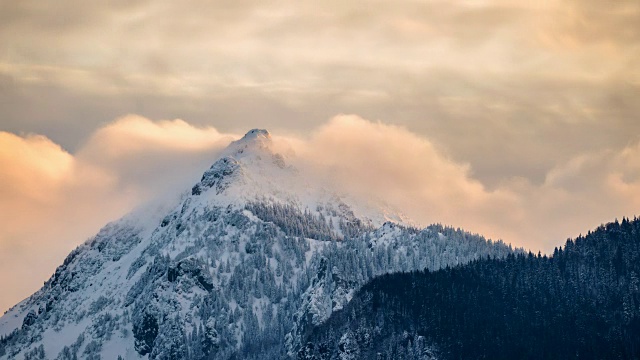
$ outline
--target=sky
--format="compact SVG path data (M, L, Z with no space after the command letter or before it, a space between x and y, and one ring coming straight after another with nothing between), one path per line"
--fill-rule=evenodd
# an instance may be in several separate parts
M640 214L640 65L640 1L562 0L522 1L498 0L292 1L121 1L98 2L76 1L0 0L0 290L0 312L37 290L70 251L106 224L156 196L191 186L227 144L253 128L265 128L295 150L298 165L329 173L344 191L374 195L402 211L419 224L444 223L537 251L549 252L564 241L608 221Z

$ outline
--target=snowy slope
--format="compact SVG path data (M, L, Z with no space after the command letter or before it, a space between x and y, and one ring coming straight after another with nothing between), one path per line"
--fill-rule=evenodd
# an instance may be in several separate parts
M144 207L105 227L94 237L73 251L40 290L8 311L0 320L0 359L77 358L108 359L125 358L180 359L231 358L278 358L295 355L305 331L323 321L349 301L355 290L373 277L383 273L426 268L435 269L488 255L503 256L512 250L501 243L489 243L480 237L436 226L421 230L382 221L389 218L388 211L359 205L330 191L312 186L298 170L289 165L288 159L273 150L271 138L267 130L251 130L241 139L232 143L194 186L168 205Z

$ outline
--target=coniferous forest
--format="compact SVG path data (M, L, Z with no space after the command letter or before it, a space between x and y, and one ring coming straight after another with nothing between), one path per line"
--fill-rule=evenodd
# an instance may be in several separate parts
M550 256L529 253L510 255L503 259L487 258L474 261L467 265L432 272L426 271L385 275L376 278L362 288L348 305L314 330L306 339L306 346L297 354L300 359L366 358L371 359L426 359L431 358L464 359L640 359L640 219L623 219L600 227L584 236L569 241Z

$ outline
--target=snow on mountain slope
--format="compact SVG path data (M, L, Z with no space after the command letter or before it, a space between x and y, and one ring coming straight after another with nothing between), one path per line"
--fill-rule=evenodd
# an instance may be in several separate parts
M363 206L315 185L288 163L288 159L275 151L271 137L266 130L251 130L243 138L233 142L204 174L198 183L171 201L141 208L106 226L94 237L74 250L39 291L12 308L0 319L0 359L23 359L123 358L176 359L280 358L295 355L302 337L311 326L322 322L348 302L356 289L373 277L383 273L426 268L434 269L464 262L486 255L503 256L512 251L509 247L457 230L435 226L420 230L383 221L389 214L370 205Z

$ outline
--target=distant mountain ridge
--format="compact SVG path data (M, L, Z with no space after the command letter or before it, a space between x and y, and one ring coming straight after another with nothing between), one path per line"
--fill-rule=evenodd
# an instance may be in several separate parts
M387 221L388 213L356 202L327 190L308 186L302 173L290 165L287 157L274 151L270 134L265 130L254 129L230 145L194 186L186 190L169 210L139 209L101 229L98 234L71 252L41 289L6 312L0 319L0 359L137 359L274 359L295 357L310 331L348 304L357 290L369 280L383 274L457 265L487 256L504 257L514 252L509 246L458 230L435 225L421 230Z

